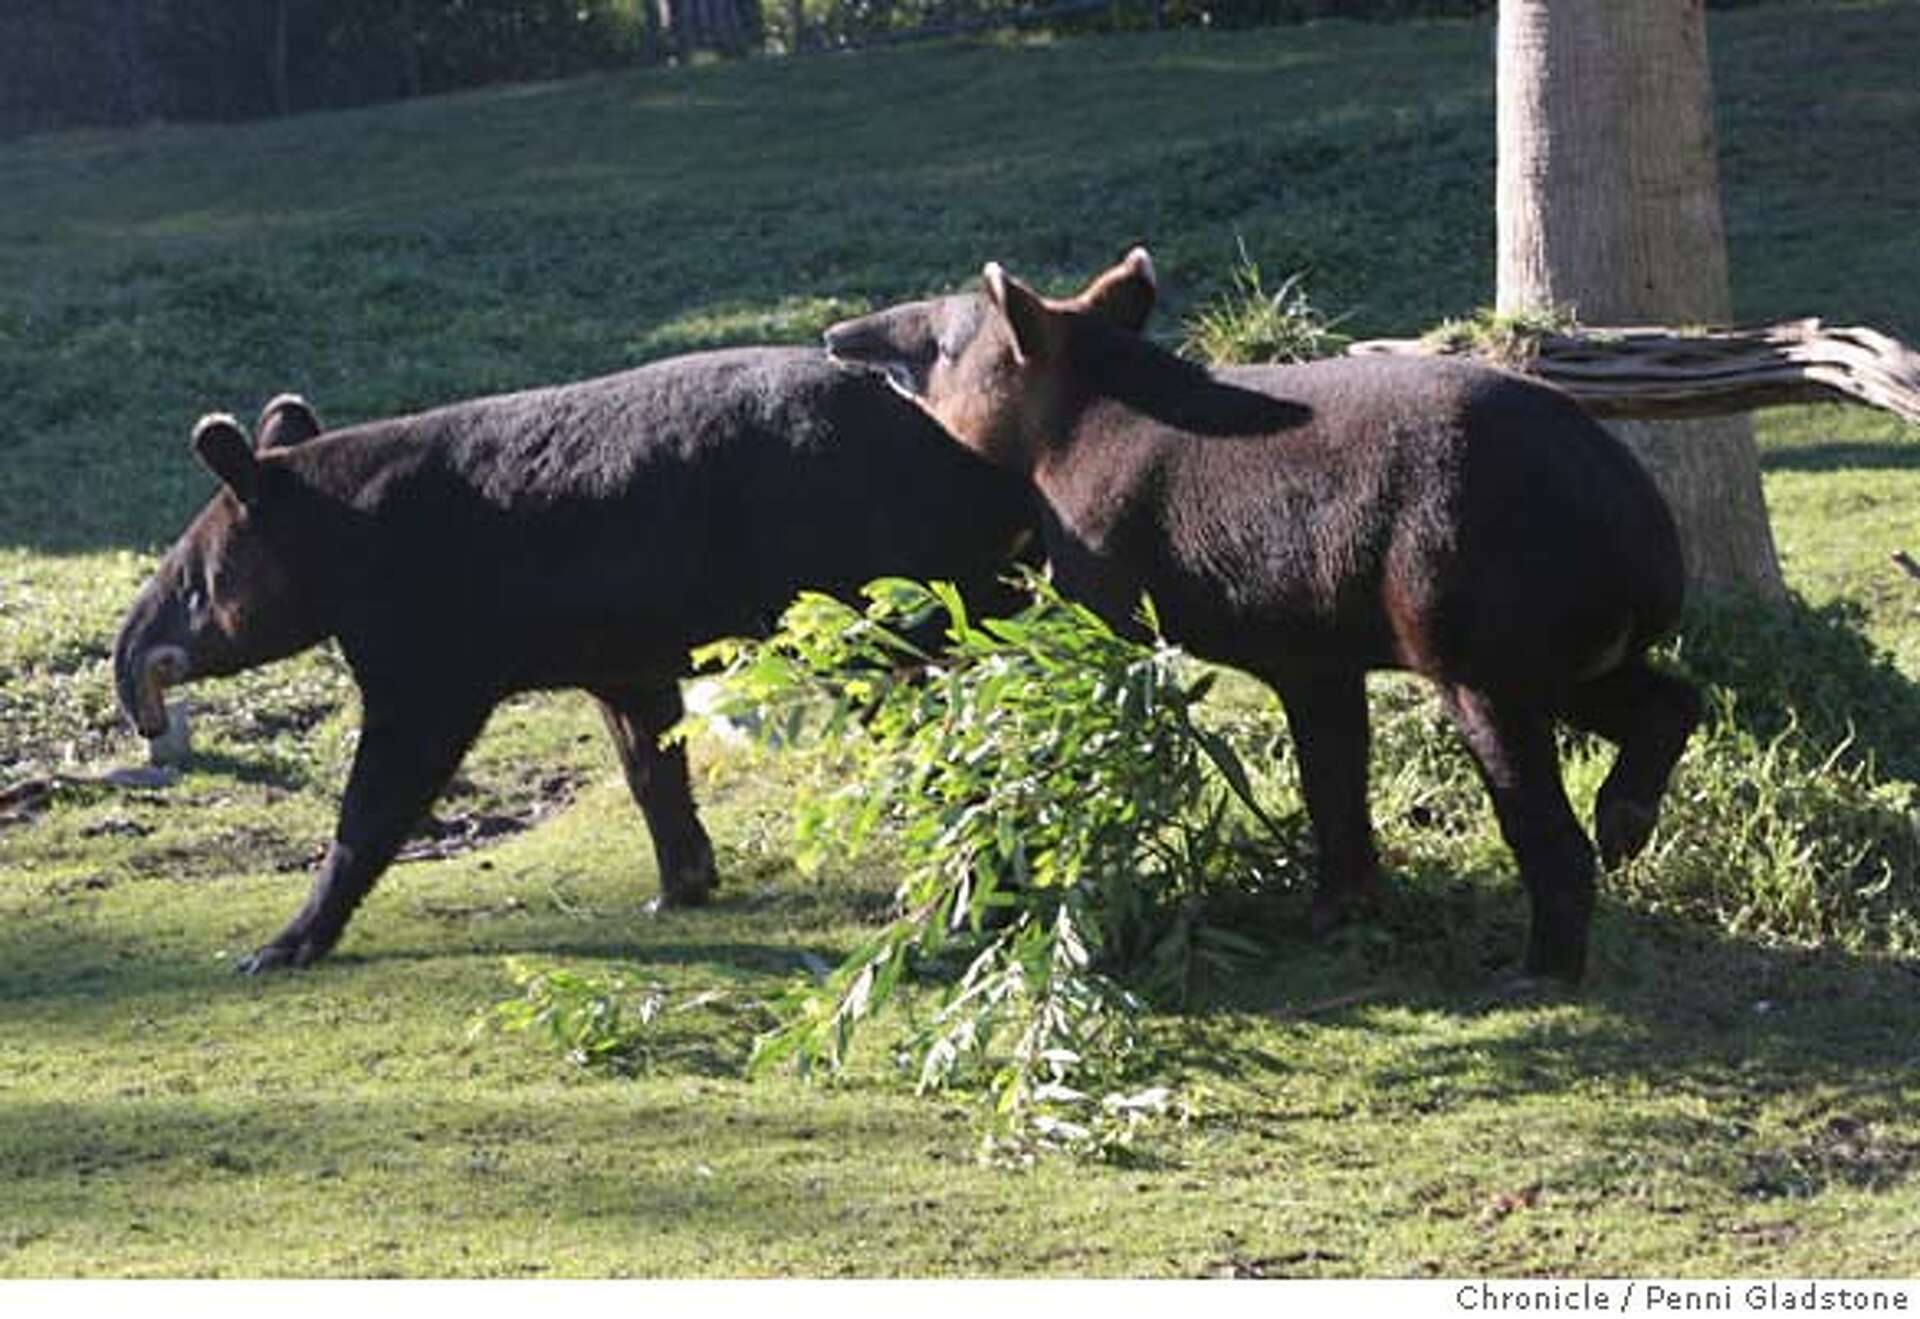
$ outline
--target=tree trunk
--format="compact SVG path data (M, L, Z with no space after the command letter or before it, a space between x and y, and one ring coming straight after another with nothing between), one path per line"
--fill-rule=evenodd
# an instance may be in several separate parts
M654 0L664 55L677 62L685 62L692 49L686 28L690 7L689 0Z
M269 70L276 113L283 118L291 113L291 102L288 69L288 0L278 0L275 8L274 23L269 54Z
M639 9L642 21L641 38L642 62L648 64L659 63L665 58L661 30L661 17L658 5L652 0L640 0Z
M709 47L726 56L737 57L745 53L747 46L740 6L737 0L709 0Z
M401 63L401 73L405 97L418 99L423 93L419 36L414 17L413 0L400 0L396 14L394 27Z
M1503 313L1561 308L1592 324L1719 324L1731 319L1730 295L1717 178L1703 0L1501 0L1498 49L1498 307ZM1747 417L1613 425L1655 476L1680 525L1690 587L1697 595L1743 590L1776 600L1785 594L1761 488L1757 449Z
M115 71L110 117L116 121L130 124L143 122L153 114L155 80L147 45L145 19L139 0L116 0L109 17L112 24L111 50Z

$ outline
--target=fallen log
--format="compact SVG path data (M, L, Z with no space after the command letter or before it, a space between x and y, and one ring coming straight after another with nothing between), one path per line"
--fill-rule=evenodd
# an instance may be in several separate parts
M1579 327L1574 330L1502 334L1494 345L1470 331L1447 330L1418 339L1367 340L1349 345L1348 354L1480 355L1551 382L1570 393L1595 416L1607 419L1664 419L1726 414L1785 404L1844 401L1870 404L1920 425L1920 352L1888 336L1864 327L1828 327L1815 318L1763 326L1686 330L1667 327Z

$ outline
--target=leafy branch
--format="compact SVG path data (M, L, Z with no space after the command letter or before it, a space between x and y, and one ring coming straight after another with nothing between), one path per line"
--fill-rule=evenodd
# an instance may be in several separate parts
M779 1025L757 1041L752 1068L839 1069L860 1026L892 1001L914 968L959 954L961 973L899 1041L898 1058L922 1090L975 1087L989 1099L994 1141L1105 1147L1169 1102L1167 1091L1124 1093L1142 1052L1138 1021L1147 1002L1182 1002L1200 970L1226 968L1260 950L1252 941L1204 922L1205 895L1243 879L1250 823L1275 834L1229 741L1197 727L1192 713L1213 681L1166 641L1131 642L1034 575L1027 577L1032 603L1015 617L974 622L953 587L886 579L870 584L864 609L818 595L801 596L770 639L710 646L695 659L725 665L705 719L723 719L769 745L809 746L836 758L839 785L807 795L796 807L800 865L809 869L889 834L905 861L895 918L821 981L798 983L772 1006ZM942 622L946 644L937 660L906 638Z

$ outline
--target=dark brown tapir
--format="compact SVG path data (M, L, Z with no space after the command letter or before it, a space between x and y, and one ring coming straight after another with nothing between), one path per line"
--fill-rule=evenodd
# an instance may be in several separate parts
M1367 801L1368 720L1362 675L1373 669L1410 669L1431 679L1476 758L1532 902L1524 972L1576 981L1583 975L1596 882L1594 853L1564 794L1553 731L1557 719L1600 734L1620 748L1595 807L1600 857L1610 865L1645 846L1672 768L1699 716L1697 692L1648 666L1646 648L1677 622L1684 582L1676 527L1659 493L1632 455L1560 391L1510 373L1457 361L1374 357L1210 372L1133 333L1156 295L1151 260L1138 248L1072 300L1048 300L989 264L980 291L904 305L831 327L825 338L832 357L878 368L968 448L1027 478L1041 498L1044 545L1057 584L1119 626L1131 626L1142 592L1151 596L1166 634L1197 655L1251 672L1275 688L1288 714L1320 860L1313 923L1327 929L1377 891L1378 870Z
M240 964L248 973L308 964L333 948L354 910L448 780L497 702L526 689L583 688L597 697L653 842L666 903L698 904L715 884L714 857L690 795L684 749L657 743L683 712L678 686L695 643L766 630L802 586L844 595L885 574L951 579L991 613L1010 554L1036 523L1025 484L956 447L935 424L865 372L846 370L805 349L747 349L690 355L599 379L470 402L324 433L307 404L288 396L267 405L252 443L231 416L208 416L193 430L192 447L222 486L168 554L127 615L113 654L119 699L134 725L151 738L165 727L165 688L262 665L335 636L362 692L363 722L334 838L307 903L284 930Z

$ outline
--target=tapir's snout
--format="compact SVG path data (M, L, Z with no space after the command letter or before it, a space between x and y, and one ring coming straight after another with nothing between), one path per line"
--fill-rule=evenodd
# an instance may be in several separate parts
M822 338L828 355L834 361L881 371L897 392L916 402L925 400L928 374L936 354L935 340L931 330L928 311L924 304L909 305L839 322L826 329Z
M166 733L168 722L165 704L165 691L196 676L190 652L191 634L185 608L176 590L164 589L165 572L148 583L133 603L116 638L113 655L113 672L117 699L124 715L142 736L151 739Z
M829 357L841 361L850 361L854 346L859 319L838 322L828 327L822 334L823 345Z
M886 316L872 315L839 321L823 332L823 343L829 358L846 363L858 365L872 365L898 350L886 333Z

